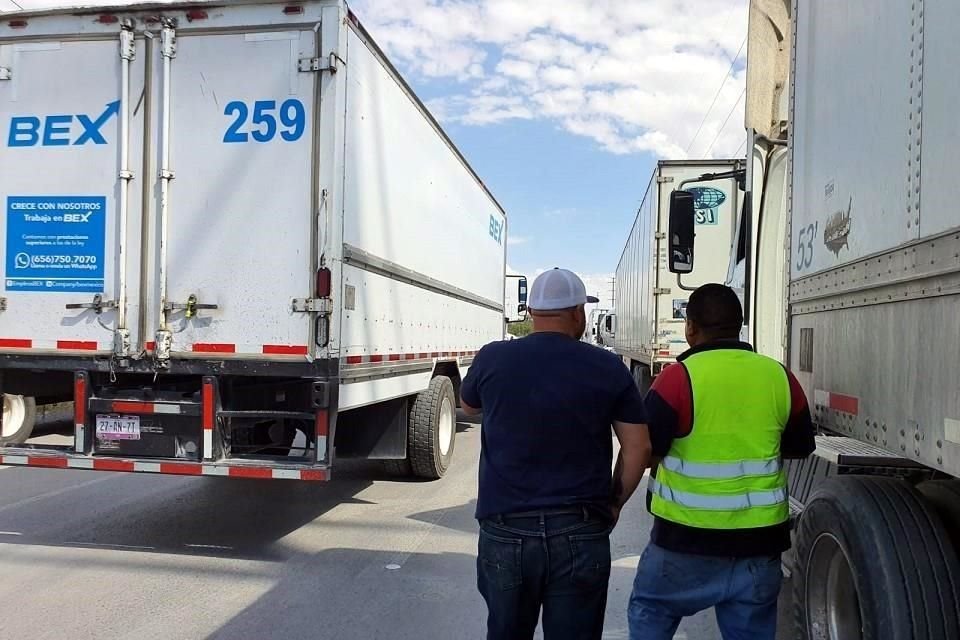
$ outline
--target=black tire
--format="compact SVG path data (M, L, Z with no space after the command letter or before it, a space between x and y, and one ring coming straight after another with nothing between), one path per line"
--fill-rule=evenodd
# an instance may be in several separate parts
M415 476L430 479L440 479L449 467L453 455L456 436L456 400L452 381L447 376L438 376L432 379L429 388L417 395L411 405L408 426L408 457L411 469ZM450 419L449 443L445 452L441 446L441 415L445 402L449 402Z
M20 417L17 425L3 425L0 431L0 446L22 444L29 439L36 422L36 407L35 398L28 396L4 396L4 417L8 416L7 409L7 404L10 400L19 404L16 412Z
M382 460L381 463L385 473L392 476L399 477L408 477L412 475L412 469L409 459L392 460Z
M861 476L849 476L828 481L811 496L799 521L796 539L796 571L794 575L794 608L798 637L812 640L912 640L960 638L960 565L942 523L917 490L901 480Z
M649 367L642 364L635 364L633 371L633 377L636 384L642 395L646 396L652 384L653 379Z
M930 480L917 485L918 490L937 514L942 522L953 545L954 551L960 554L960 480Z

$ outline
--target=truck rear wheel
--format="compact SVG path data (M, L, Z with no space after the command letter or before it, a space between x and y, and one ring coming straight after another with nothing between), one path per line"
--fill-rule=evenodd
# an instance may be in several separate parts
M937 514L944 525L955 551L960 555L960 480L930 480L917 485L918 490Z
M799 523L796 540L797 568L794 585L794 610L800 638L815 640L914 640L920 638L960 638L960 576L958 560L942 523L917 490L899 479L851 476L827 482L809 498Z
M456 435L456 400L452 381L447 376L438 376L432 379L429 388L417 395L411 406L408 425L408 458L413 474L422 478L437 479L443 476L450 464L453 454Z
M36 405L34 397L4 394L3 401L2 432L0 430L0 446L23 443L30 437L36 421Z

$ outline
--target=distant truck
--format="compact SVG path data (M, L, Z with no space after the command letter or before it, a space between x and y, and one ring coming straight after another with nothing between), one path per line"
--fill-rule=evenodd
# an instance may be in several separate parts
M587 319L587 326L582 340L592 344L598 344L599 336L599 328L603 318L610 310L603 308L594 308L590 313Z
M526 276L515 274L507 274L505 278L504 297L504 318L506 323L511 323L522 322L527 317L527 292L528 282Z
M325 481L337 457L381 459L397 472L438 479L450 467L455 445L457 390L479 347L504 337L504 321L520 309L505 310L505 213L490 192L342 0L235 2L158 4L9 14L0 19L0 254L5 273L0 315L0 372L4 401L0 463L44 467ZM29 443L36 403L74 401L74 432L66 447Z
M596 345L604 347L612 347L615 339L616 331L616 312L613 310L608 310L598 316L596 324Z
M960 638L960 220L956 171L960 134L956 122L959 3L942 1L871 3L869 13L852 11L848 3L820 0L793 2L752 0L750 10L746 92L747 204L739 219L729 278L743 299L746 323L742 335L761 352L786 362L803 386L819 434L814 457L785 464L795 522L793 557L789 560L798 637L813 640L906 640ZM681 189L671 194L671 269L682 274L701 261L701 237L693 238L694 195Z
M644 393L661 370L687 348L684 333L686 305L690 290L704 283L725 281L738 212L743 200L744 161L727 160L661 161L657 163L621 256L615 275L616 329L611 345L627 366ZM692 271L680 280L668 272L666 236L669 210L669 193L677 188L694 195L697 248L697 260Z

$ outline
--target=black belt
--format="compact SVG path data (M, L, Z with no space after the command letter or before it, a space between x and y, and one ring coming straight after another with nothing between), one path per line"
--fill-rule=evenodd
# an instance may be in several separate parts
M501 520L520 518L533 518L568 515L582 515L585 519L589 519L593 512L594 515L599 513L599 509L596 507L582 505L580 506L574 506L542 509L520 512L514 512L495 515L490 518L494 520Z

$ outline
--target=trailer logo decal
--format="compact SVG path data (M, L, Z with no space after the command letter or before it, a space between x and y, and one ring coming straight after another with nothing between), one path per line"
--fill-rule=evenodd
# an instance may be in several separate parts
M5 272L5 287L7 291L29 292L46 291L63 291L99 293L104 291L104 266L106 215L106 196L8 196L7 201L6 222L7 226Z
M499 220L492 214L489 219L489 234L497 243L502 245L502 238L504 222Z
M694 197L694 206L696 213L696 224L701 225L717 225L719 222L719 208L726 200L726 194L721 190L711 187L692 187L687 189Z
M99 145L107 144L107 140L101 132L102 127L112 118L119 113L120 101L114 101L106 105L105 110L96 117L84 114L68 115L48 115L42 118L35 116L18 116L11 118L7 141L8 147L58 146L82 146L88 143ZM79 130L74 124L79 125Z
M848 247L848 240L852 225L851 215L852 203L852 197L851 195L846 211L840 209L833 214L825 226L824 235L824 244L834 255L838 256L841 249Z

